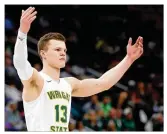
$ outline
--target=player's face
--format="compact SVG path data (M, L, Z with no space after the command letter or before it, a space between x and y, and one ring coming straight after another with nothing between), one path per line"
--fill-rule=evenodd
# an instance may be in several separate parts
M66 59L66 51L67 51L66 47L65 42L56 40L51 40L49 41L48 50L46 52L46 60L50 66L57 68L61 68L65 67Z

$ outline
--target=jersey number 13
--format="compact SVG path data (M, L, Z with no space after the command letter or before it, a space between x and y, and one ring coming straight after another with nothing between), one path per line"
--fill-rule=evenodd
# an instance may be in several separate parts
M67 106L61 105L62 106L58 105L55 105L56 118L56 122L60 122L61 120L62 123L66 123L67 121ZM62 117L60 117L60 112L62 112Z

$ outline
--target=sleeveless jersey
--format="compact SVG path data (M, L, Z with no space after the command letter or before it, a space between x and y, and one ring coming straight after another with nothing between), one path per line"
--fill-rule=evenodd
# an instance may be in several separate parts
M24 110L27 128L28 131L58 131L56 132L63 131L68 131L68 125L70 117L71 101L71 95L72 89L69 83L64 80L64 78L60 78L59 82L54 80L50 77L44 73L40 72L40 74L44 79L44 85L39 97L35 100L30 102L25 102L23 98L23 100Z

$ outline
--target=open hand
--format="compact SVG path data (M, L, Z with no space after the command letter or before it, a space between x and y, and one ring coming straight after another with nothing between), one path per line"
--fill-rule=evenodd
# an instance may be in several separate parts
M22 14L20 20L20 31L26 34L27 34L30 28L31 24L36 18L37 10L36 12L34 7L29 7L28 9L24 11L25 10L22 10Z
M140 35L138 38L139 39L137 39L135 44L133 46L132 43L132 38L129 38L128 44L127 47L127 56L133 61L137 60L143 53L143 39Z

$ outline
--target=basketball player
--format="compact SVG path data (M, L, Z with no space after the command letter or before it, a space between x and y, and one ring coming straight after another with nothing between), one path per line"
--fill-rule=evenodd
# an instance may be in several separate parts
M133 46L131 37L128 42L127 49L127 53L123 60L116 66L105 73L98 79L93 79L95 78L80 80L73 77L64 78L60 78L60 69L65 67L66 55L67 50L64 36L59 33L49 33L40 38L38 45L38 51L42 61L43 65L43 69L39 72L31 66L27 59L28 58L27 49L27 34L30 29L31 23L35 20L37 12L36 12L34 7L29 7L27 10L23 11L21 17L20 21L20 25L16 42L15 47L13 61L14 59L14 65L20 78L22 82L24 87L22 96L23 100L24 108L26 123L28 131L68 131L68 125L70 116L71 100L71 96L80 97L85 97L90 96L109 89L120 80L120 79L132 64L136 60L142 55L143 51L143 38L139 37Z

